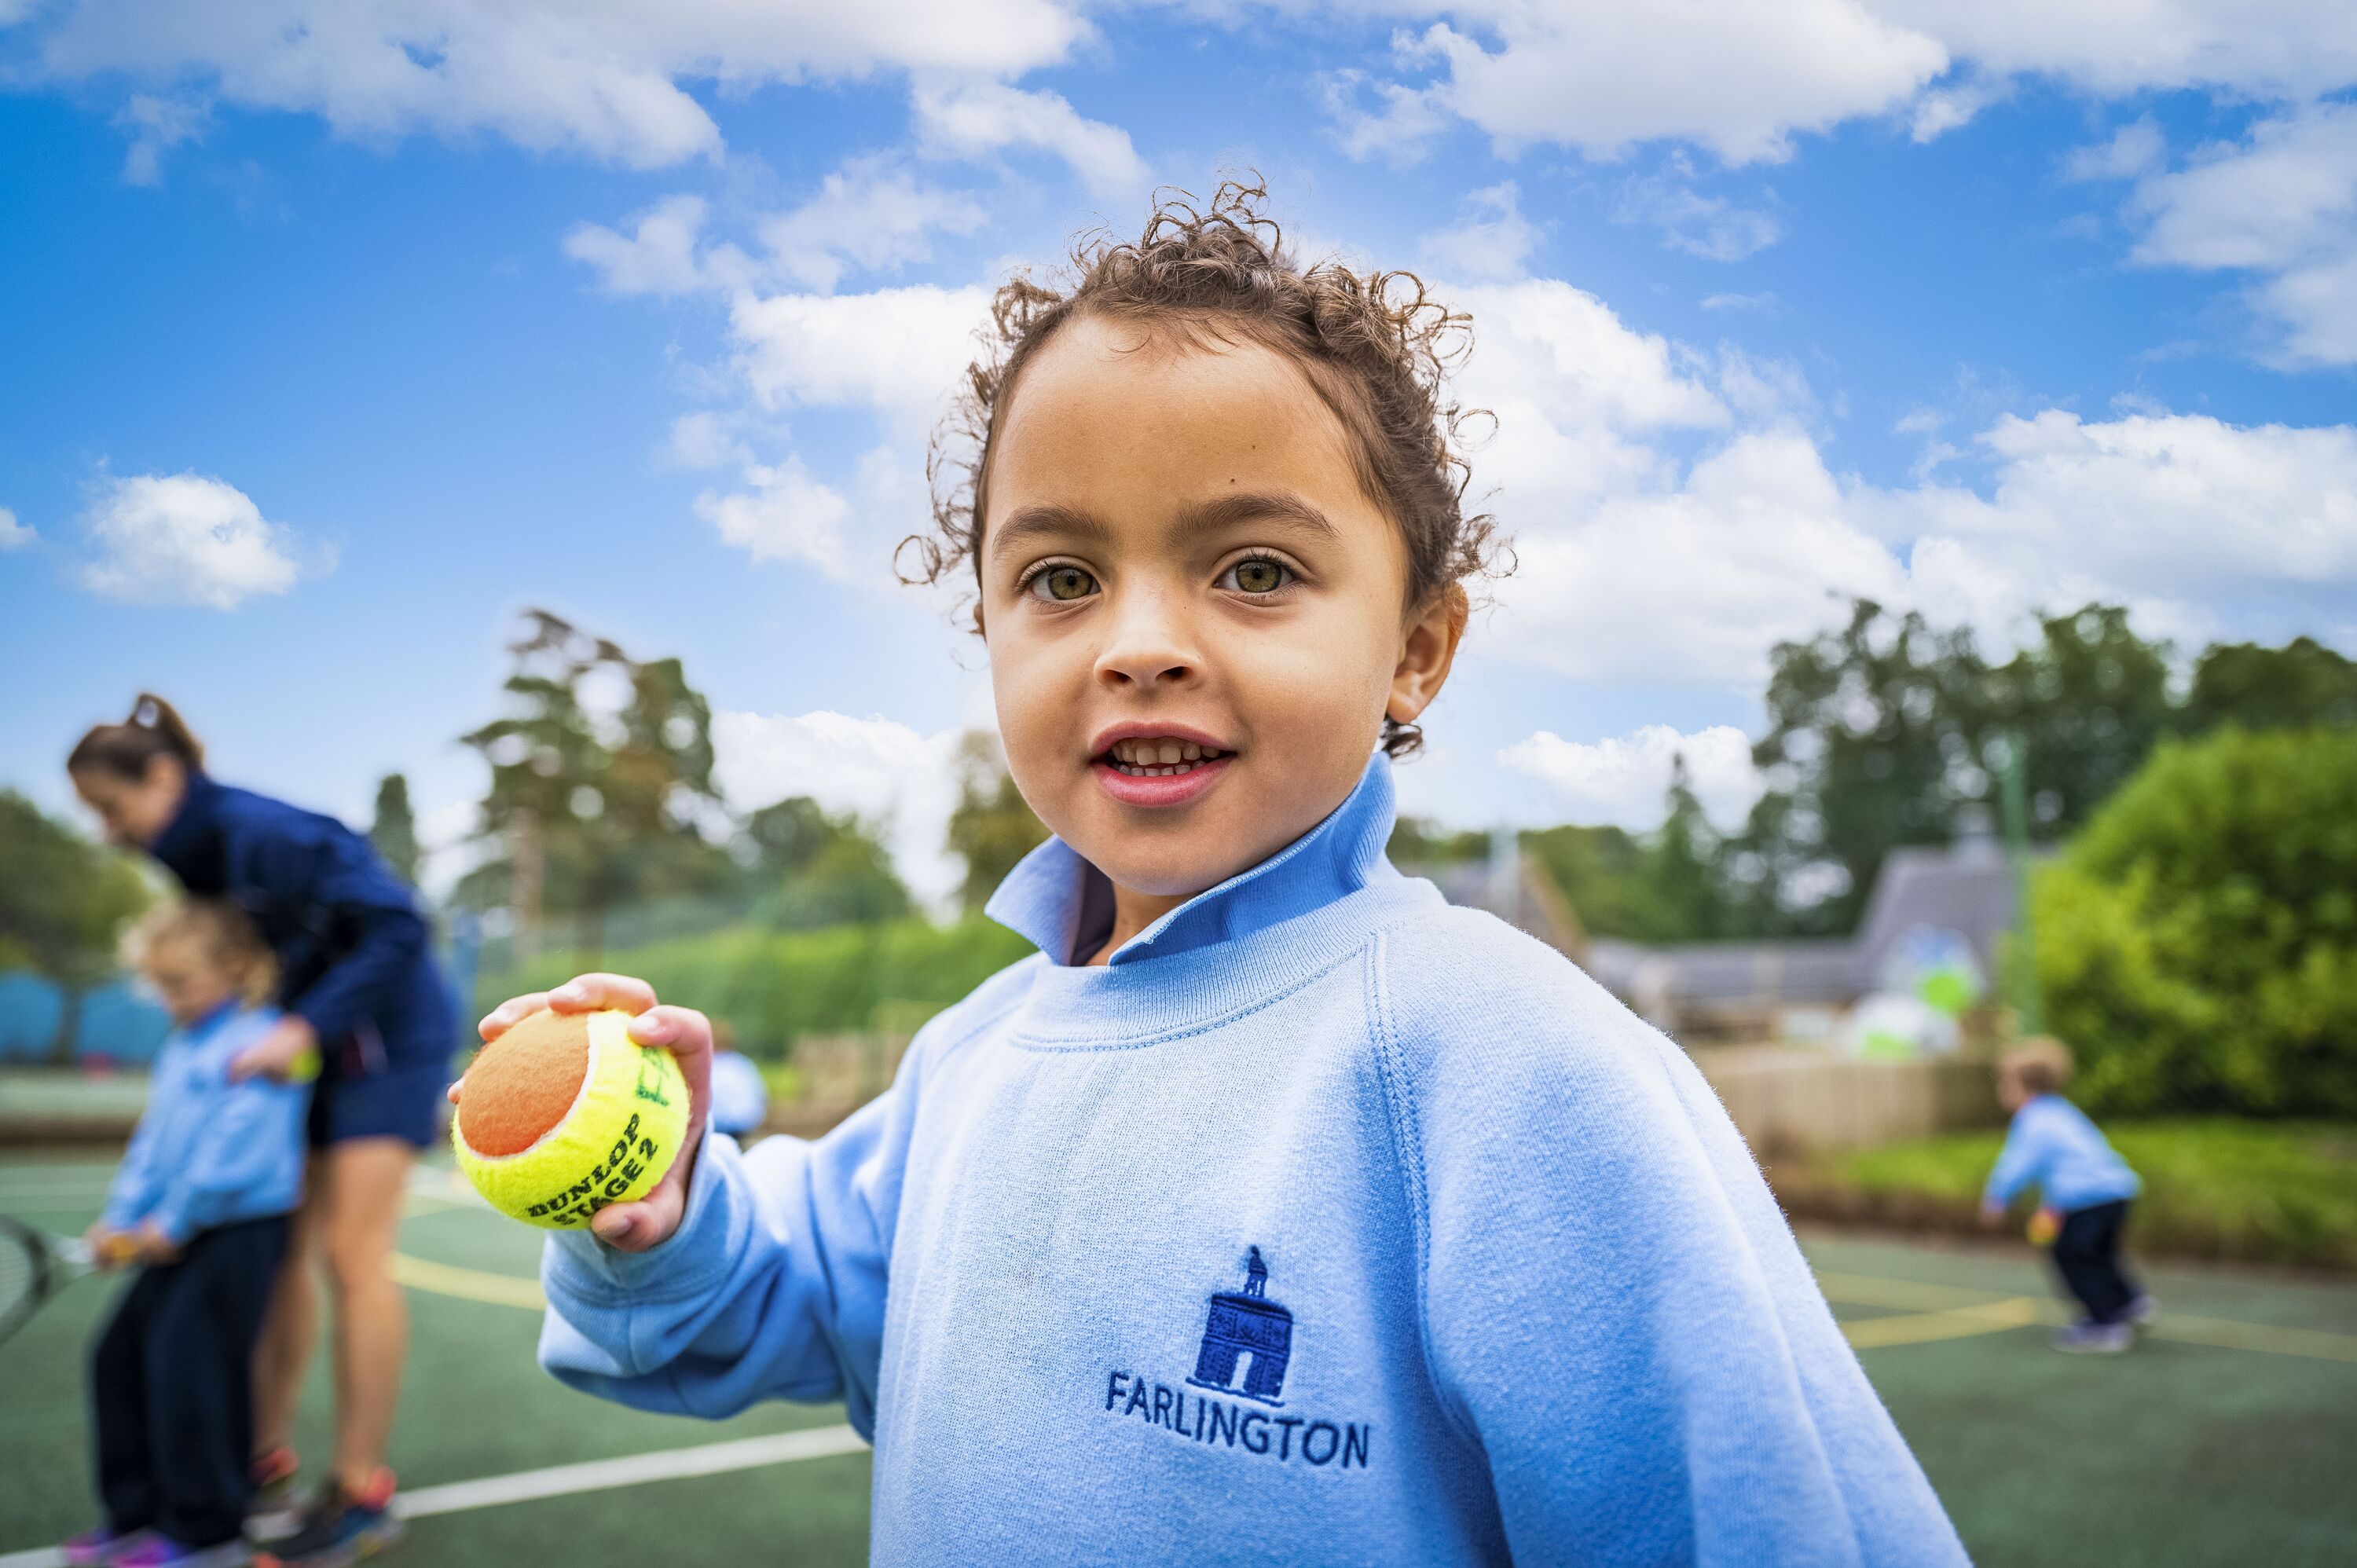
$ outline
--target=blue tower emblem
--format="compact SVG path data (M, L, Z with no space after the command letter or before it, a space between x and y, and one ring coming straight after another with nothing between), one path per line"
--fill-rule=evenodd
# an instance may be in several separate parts
M1290 1353L1294 1318L1286 1307L1265 1297L1267 1269L1256 1246L1249 1248L1245 1284L1241 1294L1219 1293L1211 1297L1209 1316L1195 1369L1188 1380L1191 1385L1242 1396L1272 1406L1278 1406Z

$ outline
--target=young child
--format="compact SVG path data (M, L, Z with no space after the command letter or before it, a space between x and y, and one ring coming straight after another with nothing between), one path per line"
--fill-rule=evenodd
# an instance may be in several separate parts
M2131 1200L2140 1192L2140 1180L2086 1115L2061 1095L2073 1065L2071 1054L2060 1041L2042 1037L2025 1041L2000 1055L1997 1072L1998 1099L2012 1117L2007 1139L1984 1190L1983 1217L1986 1223L1999 1223L2014 1197L2033 1185L2040 1190L2040 1234L2050 1234L2050 1256L2062 1284L2084 1313L2081 1320L2058 1331L2052 1342L2059 1350L2114 1354L2130 1348L2133 1324L2147 1320L2152 1302L2119 1262L2118 1251Z
M191 900L144 919L132 936L134 958L175 1022L154 1071L148 1104L89 1240L94 1256L141 1265L95 1345L91 1359L95 1468L106 1524L66 1543L68 1563L135 1568L243 1563L250 1560L242 1532L251 1486L253 1354L300 1195L307 1088L258 1078L231 1083L230 1061L270 1031L278 1015L267 1004L276 979L268 948L241 911L224 903Z
M1390 866L1394 765L1450 670L1490 525L1468 515L1442 372L1463 328L1411 278L1291 262L1251 191L1225 188L1205 212L1166 202L1137 243L1086 248L1066 288L1018 279L997 295L998 351L972 373L970 466L919 553L928 576L970 567L1012 777L1054 836L1010 873L988 909L1040 948L930 1024L887 1092L820 1141L703 1139L653 1192L551 1242L542 1361L567 1383L641 1408L720 1417L762 1400L841 1401L875 1445L871 1552L877 1563L1961 1563L1958 1539L1847 1347L1744 1144L1689 1060L1555 952ZM703 1126L711 1036L706 1020L629 978L592 974L494 1011L487 1038L536 1008L627 1007L636 1037L678 1053Z

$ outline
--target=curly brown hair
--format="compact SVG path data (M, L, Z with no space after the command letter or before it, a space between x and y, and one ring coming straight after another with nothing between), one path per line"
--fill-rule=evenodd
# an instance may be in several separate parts
M1448 399L1445 381L1471 349L1470 318L1432 299L1421 279L1410 272L1355 273L1339 260L1302 266L1286 248L1260 182L1223 181L1206 206L1184 190L1158 191L1144 231L1135 243L1096 231L1077 242L1060 287L1018 274L996 291L983 354L969 366L965 387L934 436L928 458L934 530L902 542L915 562L904 580L932 585L969 562L978 573L994 437L1024 367L1064 325L1089 317L1127 323L1192 346L1253 341L1296 362L1347 434L1361 488L1401 529L1408 554L1406 601L1411 609L1447 591L1464 600L1463 581L1497 572L1501 547L1491 517L1464 510L1469 467L1462 454L1466 424L1490 416ZM1418 747L1418 730L1385 718L1383 747L1396 757Z

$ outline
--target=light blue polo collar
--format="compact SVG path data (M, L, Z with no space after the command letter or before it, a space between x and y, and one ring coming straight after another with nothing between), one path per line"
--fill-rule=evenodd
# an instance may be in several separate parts
M1108 961L1113 967L1175 955L1239 939L1332 904L1371 885L1402 880L1384 854L1394 823L1395 801L1390 758L1377 753L1349 797L1316 827L1268 858L1171 910L1116 950ZM1050 837L1013 868L985 908L987 916L1037 944L1053 965L1070 967L1089 955L1075 952L1090 913L1109 907L1111 889L1104 875L1059 838Z

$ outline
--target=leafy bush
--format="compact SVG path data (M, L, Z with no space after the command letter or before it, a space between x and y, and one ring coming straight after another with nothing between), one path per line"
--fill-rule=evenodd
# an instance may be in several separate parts
M963 997L985 978L1031 951L1030 944L996 924L974 918L945 928L915 919L780 933L743 928L602 954L597 967L647 979L664 1000L701 1009L735 1027L741 1047L757 1056L777 1057L802 1035L871 1029L905 1030ZM478 1004L486 1010L505 996L554 986L581 967L568 952L549 953L511 973L484 977L478 986Z
M2214 1117L2109 1124L2106 1136L2146 1183L2130 1223L2130 1247L2143 1252L2357 1270L2357 1126L2332 1122L2255 1122ZM2000 1130L1954 1134L1778 1166L1773 1173L1780 1199L1802 1218L1867 1221L1966 1234L1977 1233L1978 1197L2005 1136ZM2006 1231L2018 1237L2025 1199Z
M2251 734L2229 727L2195 743L2163 743L2035 884L2032 904L2048 1024L2080 1057L2072 1095L2093 1111L2133 1113L2196 1111L2265 1115L2357 1116L2357 729L2325 728Z

